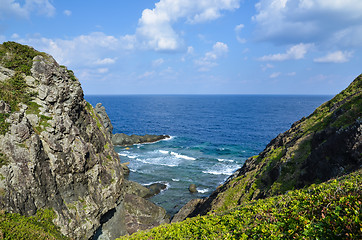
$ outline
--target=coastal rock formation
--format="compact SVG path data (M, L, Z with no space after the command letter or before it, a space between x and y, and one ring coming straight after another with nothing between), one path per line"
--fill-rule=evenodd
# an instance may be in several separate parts
M121 165L118 154L114 151L111 136L104 126L104 121L84 98L81 86L71 70L59 65L50 55L38 52L29 47L12 42L0 44L0 201L0 210L30 216L43 209L49 209L56 214L53 221L60 229L63 234L73 239L90 239L96 230L106 225L111 235L103 234L106 239L116 235L129 233L124 217L131 216L133 222L141 222L144 215L138 216L130 212L135 203L141 203L143 208L154 209L157 213L151 213L147 221L153 223L148 225L137 224L143 228L167 222L167 217L161 218L163 209L145 200L133 202L126 200L138 197L125 192L128 182L123 178L127 170L126 165ZM119 213L120 218L112 218L115 213ZM132 231L136 230L133 224ZM151 221L152 216L157 217Z
M106 112L105 108L101 103L97 103L94 109L95 111L101 119L104 127L109 133L112 137L113 128L113 125L112 125L109 117L107 113Z
M222 212L233 208L247 201L278 195L294 189L299 189L314 183L324 182L332 178L344 175L357 170L362 166L362 92L362 75L359 75L350 85L347 89L319 107L309 116L294 123L290 129L274 138L259 155L248 158L243 166L238 170L223 184L216 189L208 198L186 205L180 212L189 212L188 217L205 214L209 212ZM190 205L194 209L190 212Z
M149 135L147 134L142 136L138 135L130 135L130 136L123 133L117 133L112 136L112 141L114 145L125 146L130 146L135 144L150 143L155 142L166 139L170 138L170 136L166 135Z

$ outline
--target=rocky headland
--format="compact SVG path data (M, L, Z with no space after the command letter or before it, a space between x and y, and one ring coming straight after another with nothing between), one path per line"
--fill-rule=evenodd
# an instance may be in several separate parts
M46 210L51 212L51 220L60 230L62 234L73 239L89 239L95 234L102 239L113 239L121 235L133 233L139 229L147 229L170 221L165 210L146 200L144 195L134 189L135 184L125 179L127 168L125 164L121 164L111 139L110 120L106 119L84 100L82 88L72 71L58 64L50 55L39 52L30 47L11 42L0 44L0 212L1 218L17 219L10 215L17 213L26 217L38 215ZM20 233L24 237L32 231ZM8 233L0 231L1 236ZM18 234L16 230L10 234Z
M168 135L148 135L150 134L142 135L134 135L136 134L129 135L122 133L117 133L113 134L113 126L109 118L105 108L101 103L98 103L95 108L96 113L99 115L102 120L107 131L111 134L111 138L112 142L114 145L123 146L129 146L137 144L150 143L156 142L162 140L168 139L171 137Z

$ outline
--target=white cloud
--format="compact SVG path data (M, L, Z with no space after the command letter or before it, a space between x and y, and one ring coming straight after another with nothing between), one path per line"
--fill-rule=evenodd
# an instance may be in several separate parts
M116 57L114 57L122 48L122 40L113 36L106 35L100 32L96 32L88 35L81 35L70 40L56 39L40 38L20 39L19 42L30 45L39 50L51 54L60 64L67 65L72 65L72 67L94 65L112 64L116 61Z
M108 72L110 70L107 68L100 68L96 70L98 71L96 72L103 74Z
M362 28L362 0L261 0L255 6L258 13L252 18L257 25L256 36L258 40L270 41L280 44L295 44L299 42L314 42L321 45L326 45L333 46L337 45L346 46L362 46L362 33L359 33Z
M274 65L268 63L265 65L260 66L262 67L262 71L266 71L266 70L274 68Z
M304 58L305 54L307 53L308 49L312 47L312 44L305 44L301 43L297 45L295 45L293 46L288 49L286 53L280 53L271 55L267 55L260 58L258 59L261 61L283 61L292 59L296 60Z
M240 43L246 43L246 39L245 38L241 38L240 36L241 32L244 27L244 25L242 24L240 24L236 26L235 29L237 41Z
M19 36L17 33L13 33L11 36L12 39L16 39L20 37Z
M160 59L157 59L152 62L152 66L155 67L161 66L164 62L164 59L162 58L158 58Z
M64 12L63 13L67 16L69 16L73 13L69 10L64 10Z
M296 72L290 72L285 75L289 76L296 76Z
M47 0L27 0L23 1L9 0L0 0L0 19L3 19L15 17L24 18L28 18L32 12L35 12L41 15L49 16L53 16L55 13L55 7Z
M279 72L275 72L273 73L268 77L272 78L276 78L280 76L282 74Z
M200 59L195 61L195 64L199 66L199 71L208 71L213 67L217 66L216 60L226 55L228 51L228 47L227 44L220 42L216 42L213 46L213 47L212 51L207 52L204 57Z
M349 61L353 54L353 52L343 51L345 52L339 51L334 51L336 52L328 53L326 56L314 59L314 62L323 63L344 63Z
M191 46L190 45L187 49L187 54L191 54L190 55L194 53L194 48Z
M114 64L116 62L116 58L106 58L102 59L98 59L95 61L95 65L103 65Z
M213 20L220 17L223 10L233 10L239 8L239 0L197 0L199 1L191 0L160 0L153 9L145 9L142 14L142 16L139 20L138 27L136 31L136 37L143 47L152 49L158 51L177 51L184 47L184 43L183 40L173 28L173 24L183 19L187 22L193 24Z

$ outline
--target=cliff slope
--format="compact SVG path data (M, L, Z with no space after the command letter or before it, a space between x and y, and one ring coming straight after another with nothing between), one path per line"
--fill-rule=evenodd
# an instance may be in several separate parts
M51 56L37 51L30 47L13 42L6 42L0 45L0 219L17 219L21 222L38 223L32 218L22 218L36 215L46 211L51 213L54 224L59 227L62 233L68 237L76 239L89 239L97 231L97 235L106 239L155 226L168 221L165 210L142 198L130 193L134 185L124 179L127 169L120 161L111 140L111 134L104 126L103 120L89 103L84 100L81 86L71 70L59 65ZM9 234L9 222L0 226L0 234ZM136 207L137 201L143 203Z
M362 117L362 74L351 83L349 87L329 101L320 106L309 116L294 123L289 130L279 135L271 141L260 155L248 158L243 167L235 172L229 179L207 198L196 203L193 210L188 209L188 216L191 217L213 211L219 212L234 208L244 202L282 194L290 190L302 188L311 184L323 182L335 177L347 174L361 168L362 164Z

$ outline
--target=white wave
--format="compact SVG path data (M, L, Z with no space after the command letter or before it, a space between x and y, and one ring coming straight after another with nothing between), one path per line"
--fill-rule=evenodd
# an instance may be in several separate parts
M202 171L203 173L215 175L232 175L239 167L225 167L220 169L214 170L216 169L211 169L204 171Z
M196 158L192 157L191 157L177 153L173 152L170 152L171 155L175 157L180 159L191 160L196 160Z
M158 161L158 159L156 158L152 159L151 157L152 160L156 160L154 161L148 161L144 159L136 158L135 159L135 160L141 162L145 164L158 165L172 167L177 167L178 165L179 164L171 163L166 163Z
M138 155L133 155L129 153L131 152L121 152L123 153L118 153L119 156L121 156L133 159L137 158Z
M226 159L216 159L220 162L234 162L234 160Z
M207 189L201 189L197 188L197 191L200 193L204 193L209 192L209 189L205 188Z
M171 186L169 182L161 181L154 181L156 182L151 182L144 184L141 185L145 186L149 186L156 183L160 183L166 185L166 188L160 191L168 190L167 189Z
M177 182L181 180L179 179L172 179L172 181L173 181Z
M122 156L127 157L129 155L125 153L118 153L119 156Z
M157 151L163 154L169 154L169 151L163 150L159 150Z

